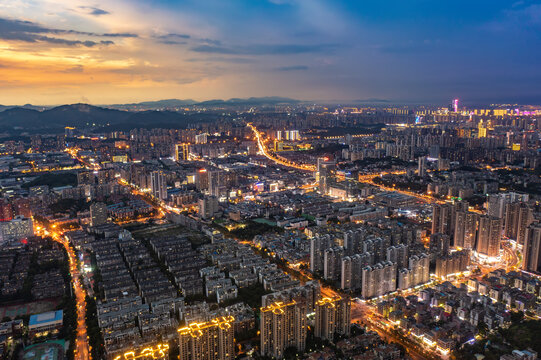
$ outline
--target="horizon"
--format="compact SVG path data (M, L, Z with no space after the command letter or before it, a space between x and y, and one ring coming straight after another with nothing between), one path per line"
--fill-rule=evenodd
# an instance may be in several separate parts
M286 97L274 96L262 96L260 97L253 97L211 98L200 100L189 98L184 99L174 98L151 100L143 100L135 102L115 103L103 103L81 102L46 104L26 103L12 104L0 103L0 107L15 108L23 108L27 106L48 108L52 108L64 106L85 105L96 107L108 107L132 105L141 105L147 103L149 104L170 101L193 101L193 104L186 104L186 106L192 106L201 104L207 102L219 101L228 102L234 100L246 100L283 99L282 104L287 104L287 101L296 102L300 105L306 105L311 104L325 106L351 106L355 105L362 106L395 106L414 107L418 106L437 107L445 107L451 104L452 98L447 103L443 101L439 103L433 102L412 101L404 102L383 99L347 100L304 100ZM460 100L459 108L469 107L473 108L483 106L487 107L508 106L541 106L541 104L532 103L500 102L469 102ZM260 102L265 106L271 103Z

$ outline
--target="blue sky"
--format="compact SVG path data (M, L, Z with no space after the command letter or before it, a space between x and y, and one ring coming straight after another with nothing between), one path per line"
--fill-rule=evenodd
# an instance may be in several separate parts
M276 95L308 100L335 100L346 101L375 98L399 102L445 103L454 96L471 103L512 102L541 104L541 1L389 0L350 1L330 0L191 0L181 1L97 0L92 2L80 0L14 0L0 3L0 103L59 103L83 101L95 103L127 102L163 98L187 98L202 99Z

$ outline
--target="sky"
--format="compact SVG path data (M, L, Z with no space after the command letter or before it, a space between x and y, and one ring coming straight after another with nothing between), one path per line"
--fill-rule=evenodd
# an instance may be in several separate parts
M284 96L302 100L347 102L380 98L392 102L448 104L453 97L467 103L483 103L504 102L541 105L541 1L463 0L125 0L0 0L0 104L11 105L29 103L47 105L74 103L111 104L175 98L201 100L257 96Z

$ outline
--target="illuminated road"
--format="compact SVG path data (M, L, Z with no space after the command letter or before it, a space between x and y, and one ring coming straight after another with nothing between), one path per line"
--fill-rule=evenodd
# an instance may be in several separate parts
M518 270L520 266L520 262L516 252L510 243L505 241L502 241L502 245L504 252L504 260L506 264L506 270L509 271L514 271Z
M77 316L77 331L74 358L78 360L87 360L91 359L90 350L88 339L86 321L86 292L83 283L79 280L80 274L78 267L78 261L75 253L68 240L64 238L62 232L56 231L50 232L44 229L42 230L38 225L37 230L37 234L48 235L55 241L63 245L68 255L72 287L75 295ZM53 228L57 226L54 224Z
M383 339L388 342L394 342L404 346L409 357L415 360L432 359L437 359L442 358L441 354L430 352L431 350L414 343L411 339L400 337L390 332L390 326L387 320L382 317L375 311L374 307L367 304L356 301L352 301L351 306L351 319L352 323L359 323L365 326L369 330L376 332Z
M312 172L317 170L315 165L299 164L293 162L283 157L270 153L260 132L250 123L246 124L253 132L256 138L260 152L266 157L276 163L285 166L305 171L312 171Z

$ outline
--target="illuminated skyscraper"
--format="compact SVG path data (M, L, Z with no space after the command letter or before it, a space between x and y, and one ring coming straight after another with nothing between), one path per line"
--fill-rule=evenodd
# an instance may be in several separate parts
M151 187L152 195L156 198L157 198L161 200L166 200L167 198L167 188L165 176L161 171L155 171L151 173Z
M197 323L192 323L178 330L179 336L179 356L180 360L231 360L235 359L234 342L234 330L233 325L234 319L231 315L226 317L219 317L207 322Z
M338 296L332 298L326 297L321 299L316 302L315 317L315 329L314 333L316 337L332 341L335 333L348 336L350 332L350 323L351 317L350 313L351 307L350 299Z
M260 323L261 331L261 339L260 351L262 356L269 356L277 358L283 358L284 350L290 347L294 347L299 351L304 351L305 347L307 332L307 303L292 301L288 303L280 302L276 302L260 309L261 313L261 319Z
M185 160L183 161L188 160L189 154L189 144L185 143L181 143L183 144L176 144L175 147L175 160L178 161Z

